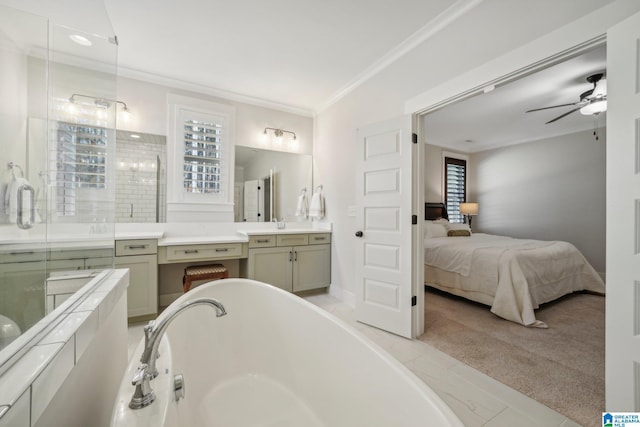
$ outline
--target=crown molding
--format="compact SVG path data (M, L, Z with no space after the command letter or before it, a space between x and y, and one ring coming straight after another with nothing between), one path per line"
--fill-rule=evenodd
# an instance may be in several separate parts
M324 103L316 109L316 115L334 104L342 98L373 77L426 40L432 37L451 23L481 3L484 0L458 0L453 4L387 53L358 75L336 92Z

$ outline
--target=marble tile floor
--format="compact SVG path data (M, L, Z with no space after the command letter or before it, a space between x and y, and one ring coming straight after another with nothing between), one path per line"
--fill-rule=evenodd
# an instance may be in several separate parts
M416 340L409 340L367 325L357 322L352 308L329 294L324 293L303 297L308 301L326 310L359 331L402 363L437 393L451 408L467 427L580 427L580 425L562 415L445 354L423 342ZM143 335L143 323L129 326L129 359L139 356L133 353Z

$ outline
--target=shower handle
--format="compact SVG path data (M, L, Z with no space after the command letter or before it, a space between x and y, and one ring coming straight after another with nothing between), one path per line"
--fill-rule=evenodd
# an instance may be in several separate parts
M35 192L34 188L31 185L25 184L18 187L17 198L17 215L16 224L19 228L24 229L28 229L32 228L35 222L35 202L34 198ZM29 193L29 218L26 224L23 220L24 212L23 213L24 194L27 190Z

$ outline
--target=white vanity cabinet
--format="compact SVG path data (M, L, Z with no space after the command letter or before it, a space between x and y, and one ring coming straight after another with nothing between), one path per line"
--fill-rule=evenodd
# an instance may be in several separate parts
M145 321L156 317L158 310L158 272L157 239L140 239L138 240L116 240L115 245L115 255L114 262L116 268L128 268L130 276L127 291L127 312L130 322Z
M248 259L243 263L246 277L274 285L290 292L295 292L321 288L329 286L331 274L330 233L310 233L308 234L288 234L254 235L250 236L249 241Z

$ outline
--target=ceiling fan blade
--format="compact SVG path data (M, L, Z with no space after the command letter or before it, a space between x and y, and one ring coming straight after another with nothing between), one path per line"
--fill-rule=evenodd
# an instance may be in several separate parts
M581 110L579 109L583 107L581 106L578 107L567 112L545 123L545 124L549 124L554 122L576 111Z
M526 111L526 113L538 111L555 108L559 107L572 106L576 105L580 102L575 102L573 103L563 104L546 107L534 109Z

